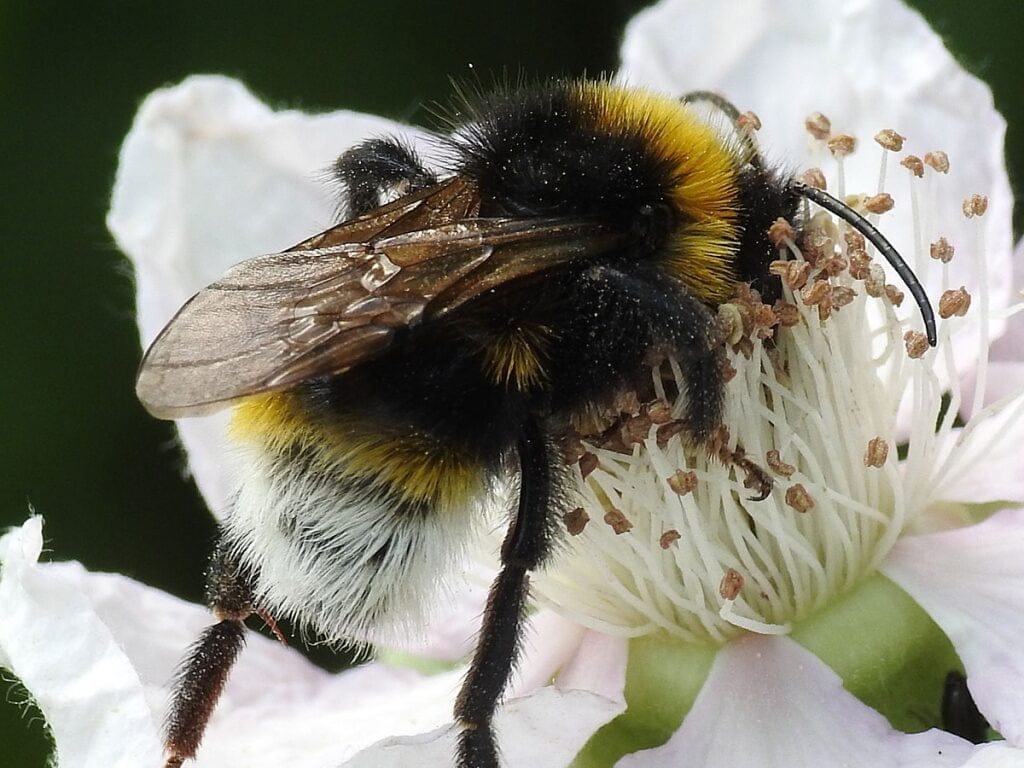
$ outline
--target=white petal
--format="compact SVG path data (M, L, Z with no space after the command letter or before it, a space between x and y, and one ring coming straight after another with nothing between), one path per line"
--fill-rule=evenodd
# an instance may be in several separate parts
M840 678L813 654L786 637L748 636L728 644L719 652L705 685L681 727L664 746L627 756L616 763L616 768L653 768L688 765L710 768L820 768L827 765L848 768L937 768L961 765L971 752L971 744L938 730L911 736L894 731L884 718L844 690Z
M1012 246L1012 200L1002 152L1006 121L995 111L990 90L983 82L962 70L921 16L897 0L732 0L726 4L696 0L664 0L633 18L622 47L623 77L676 94L696 89L719 90L742 109L757 111L764 126L758 137L768 157L796 170L817 164L834 180L835 162L802 129L805 116L819 110L831 118L834 132L854 134L859 140L858 152L845 160L846 191L872 193L878 186L880 151L871 139L881 128L893 128L908 138L904 151L919 155L938 149L948 152L952 167L945 177L929 171L917 188L940 190L942 206L932 210L922 230L924 244L945 235L958 251L949 268L949 287L964 285L976 296L984 278L991 308L998 313L1011 301L1010 271ZM897 209L881 218L881 228L904 256L915 254L909 190L912 178L890 158L886 188L896 197ZM955 322L962 330L955 338L957 358L966 367L973 364L978 340L977 312ZM987 194L990 206L980 224L961 215L960 202L971 193ZM932 263L922 276L932 296L939 295L939 269ZM974 274L982 244L988 264L987 279ZM998 336L1006 321L993 318L989 333Z
M980 745L972 757L964 764L964 768L1024 768L1024 751L1001 742Z
M343 150L371 136L410 131L383 119L344 111L311 116L293 110L275 112L252 96L239 82L219 76L198 76L151 94L144 102L123 145L107 222L120 247L135 263L138 289L137 303L142 344L148 344L183 303L232 264L251 256L283 249L332 224L337 193L325 180L325 171ZM211 508L222 513L228 488L222 463L217 460L224 419L212 418L181 421L182 438L189 452L190 467Z
M1016 385L1017 394L1001 403L988 406L991 413L978 414L977 422L944 436L947 444L940 453L945 456L954 450L957 454L950 460L948 471L942 471L933 494L933 498L970 504L997 502L1024 502L1024 380L1017 380Z
M0 624L0 662L16 673L38 703L55 738L57 765L61 768L132 768L161 765L162 743L160 729L175 664L211 619L205 610L117 575L89 573L77 563L36 564L42 542L39 517L0 540L0 601L5 619ZM318 768L339 763L387 735L420 733L448 723L461 671L425 679L413 672L371 664L334 676L310 664L296 651L251 633L214 715L194 766L226 768Z
M0 662L17 674L37 703L55 740L57 765L78 768L98 768L158 765L161 755L157 721L147 699L142 681L110 632L96 616L86 597L78 590L55 578L35 564L42 548L42 519L36 517L0 540L0 604L4 618L0 625Z
M562 691L548 686L529 696L512 700L500 709L495 720L495 728L502 757L502 765L508 768L566 768L597 729L621 712L625 706L592 693L581 691ZM421 736L391 738L366 750L345 764L343 768L391 768L395 766L414 766L452 768L458 729L450 726Z
M1024 312L1018 312L1007 321L1005 332L991 346L989 352L990 361L986 381L984 404L992 403L1024 387ZM1012 259L1012 273L1008 282L1017 294L1013 297L1018 303L1024 298L1021 294L1024 289L1024 239L1017 243ZM965 418L970 418L974 391L976 384L976 374L972 371L965 379L963 386L963 406L960 411Z
M972 527L902 538L881 568L882 572L910 594L929 614L949 637L965 666L970 690L980 709L995 729L1016 746L1024 746L1024 655L1021 642L1024 632L1024 510L1006 510Z
M162 743L160 729L174 667L211 618L205 610L118 575L88 573L79 563L37 564L42 542L40 518L35 518L0 540L0 602L5 618L0 624L0 662L17 674L39 704L56 741L58 768L134 768L161 765ZM427 748L438 753L438 765L451 766L452 748L451 712L464 669L426 678L411 671L371 663L335 676L316 668L294 650L250 632L247 646L236 663L193 766L227 768L318 768L336 766L379 741L390 756L402 744L431 744L443 733L443 742ZM497 724L504 752L513 765L566 766L595 730L622 711L624 705L587 691L563 691L548 687L531 696L510 701L500 709ZM372 760L373 750L359 759Z

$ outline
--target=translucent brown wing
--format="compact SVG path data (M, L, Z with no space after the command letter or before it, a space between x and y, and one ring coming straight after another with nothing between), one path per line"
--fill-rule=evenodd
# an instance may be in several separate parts
M152 344L142 363L136 385L138 397L154 416L169 418L206 413L247 395L290 388L310 377L343 372L387 349L398 329L443 316L470 299L511 280L540 272L584 255L605 252L622 242L619 235L591 222L547 219L476 219L479 203L473 182L457 177L326 231L282 253L259 256L241 263L188 301Z

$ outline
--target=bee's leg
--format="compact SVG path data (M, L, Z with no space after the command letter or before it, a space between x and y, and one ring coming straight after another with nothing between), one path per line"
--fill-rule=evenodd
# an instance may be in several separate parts
M210 717L225 685L229 672L244 644L244 620L254 612L251 581L236 562L229 556L222 542L214 552L207 578L207 600L219 622L207 628L193 645L177 670L170 708L165 724L165 748L168 755L165 768L176 768L186 760L194 757Z
M736 130L738 138L746 146L748 162L755 167L761 167L762 163L761 157L752 132L748 129L742 129L739 123L741 114L737 107L727 99L714 91L698 90L689 92L680 97L681 102L687 104L705 102L710 104L724 114L730 121Z
M393 138L376 138L364 142L350 149L340 156L333 166L334 176L345 186L344 218L351 218L368 212L382 205L386 196L393 195L401 196L437 183L436 174L425 168L411 147Z
M724 404L723 351L718 335L716 321L709 308L683 285L667 283L663 276L634 268L630 273L612 268L605 268L595 273L593 279L616 297L616 306L632 314L621 315L620 324L626 328L651 328L653 337L637 341L632 335L628 342L656 346L669 345L679 362L687 397L683 419L685 432L697 444L706 447L722 422Z
M519 441L520 485L518 508L505 537L501 551L502 568L491 587L475 654L455 705L455 717L462 730L459 740L458 768L498 768L499 762L491 721L499 700L506 686L518 654L529 584L528 573L542 564L548 554L554 529L552 509L557 481L552 451L539 424L531 420L527 424Z

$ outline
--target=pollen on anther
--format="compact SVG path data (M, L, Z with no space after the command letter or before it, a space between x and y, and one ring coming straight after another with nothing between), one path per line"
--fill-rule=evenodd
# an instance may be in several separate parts
M820 112L814 112L805 119L805 129L815 138L821 140L827 139L831 134L831 123L828 117Z
M887 441L880 437L874 437L869 441L864 457L863 462L866 467L882 467L885 463L887 459L889 450L889 445Z
M887 193L883 192L867 198L864 202L864 207L870 212L876 214L881 214L890 211L894 206L893 198Z
M948 155L943 151L933 151L925 154L923 159L925 164L937 171L944 174L949 172L950 165Z
M939 314L942 319L948 319L953 316L957 316L961 317L966 315L971 303L971 297L963 285L958 289L945 291L940 298L939 303Z
M822 190L827 190L827 180L820 168L815 167L806 170L800 177L802 182L814 188Z
M736 127L741 130L752 131L756 131L760 130L762 126L761 121L758 115L752 111L748 111L739 115L736 120Z
M868 269L868 275L864 280L865 290L868 295L875 298L885 295L885 274L883 269L877 264L872 263Z
M865 280L870 277L872 264L870 255L864 250L852 250L848 252L849 267L848 269L850 276L857 280Z
M801 290L801 297L806 305L811 306L820 306L829 302L831 297L831 287L828 282L821 280L817 280Z
M773 306L773 310L781 327L794 327L799 324L800 320L799 308L794 304L778 299Z
M646 405L646 411L647 417L652 424L659 425L667 423L672 420L672 408L669 404L662 400L657 400Z
M677 494L681 496L689 493L696 489L698 484L698 479L695 471L684 471L678 468L666 481L670 488Z
M584 479L590 475L599 465L600 462L598 457L594 453L587 451L579 458L578 463L582 476Z
M836 277L848 270L848 261L844 258L837 255L833 255L819 261L817 265L820 269L822 273L831 277Z
M619 509L611 508L604 516L604 522L610 526L616 535L620 535L625 533L632 529L633 524Z
M804 513L809 511L814 508L815 502L806 489L801 483L796 483L787 489L785 495L785 503L799 513Z
M623 442L628 446L642 444L647 437L650 431L651 423L650 419L645 415L637 415L625 419L622 424L620 430Z
M846 229L843 233L843 238L849 251L866 251L866 238L860 233L852 229Z
M738 596L744 584L744 577L739 572L732 568L728 568L724 574L720 582L719 589L720 596L727 600L733 600Z
M972 194L964 200L962 208L965 217L970 218L984 215L988 206L988 197L978 194Z
M772 471L781 476L787 478L793 475L796 471L796 467L781 460L781 453L776 449L772 449L767 452L766 457L766 462L768 466Z
M727 359L723 359L720 364L719 370L723 383L729 383L736 376L738 372L735 366Z
M846 134L837 134L827 139L826 143L832 155L838 158L847 156L853 153L856 148L856 139L852 135Z
M884 289L885 294L890 303L894 306L897 307L901 306L905 296L904 292L894 285L890 284L887 284Z
M566 527L568 533L572 536L577 536L583 531L590 519L586 511L581 507L577 507L563 516L563 521Z
M832 290L832 304L837 309L848 305L852 303L856 296L855 290L847 286L834 286Z
M795 291L803 288L806 284L811 272L811 265L805 261L795 261L777 260L769 263L769 272L781 278L784 283L791 289Z
M874 140L885 149L891 151L900 151L906 138L892 129L883 129L874 136Z
M681 534L675 529L669 529L662 534L659 540L660 549L666 550L675 542L681 538Z
M768 233L769 241L777 248L783 248L796 239L795 231L792 225L784 218L780 217L773 222L768 229Z
M924 164L920 157L913 155L907 155L900 161L900 165L909 170L916 177L921 178L924 174Z
M945 237L941 237L935 242L930 244L930 254L931 258L938 260L944 263L950 262L954 255L955 251L954 246L948 242Z
M912 359L919 359L925 354L929 347L928 339L925 334L917 331L907 331L903 337L907 354Z
M754 309L751 319L753 328L755 333L759 338L764 339L769 338L772 334L772 330L778 323L778 319L771 306L764 304L758 304Z

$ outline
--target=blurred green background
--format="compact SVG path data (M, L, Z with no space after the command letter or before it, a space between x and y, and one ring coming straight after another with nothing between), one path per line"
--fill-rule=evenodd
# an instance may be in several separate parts
M5 196L0 212L0 334L3 365L0 377L0 527L21 523L30 505L46 517L46 538L59 559L79 559L92 569L117 571L197 601L213 527L193 486L181 478L170 425L150 419L133 398L133 377L140 353L134 322L132 276L107 235L104 219L119 146L143 95L194 72L219 72L239 77L271 103L319 110L346 107L415 122L428 120L420 105L448 96L448 76L520 69L542 75L614 70L621 31L627 19L647 3L628 0L570 0L534 4L449 1L443 4L382 0L371 3L299 3L272 9L231 0L214 3L67 3L10 1L0 4L0 129ZM1024 180L1024 99L1021 92L1020 30L1024 28L1024 2L993 0L972 8L956 0L916 0L914 4L944 36L962 61L994 87L997 104L1010 121L1008 152L1014 181ZM0 768L44 766L47 752L41 723L17 686L0 680Z

